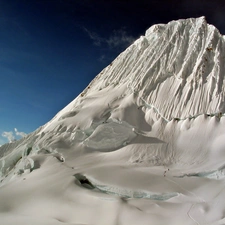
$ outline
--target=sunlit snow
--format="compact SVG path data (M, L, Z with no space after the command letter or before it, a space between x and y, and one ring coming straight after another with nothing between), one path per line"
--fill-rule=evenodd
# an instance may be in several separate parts
M165 24L154 25L146 31L146 34L137 40L123 52L107 67L97 75L84 91L50 121L32 133L15 142L6 144L0 147L0 223L6 225L58 225L62 224L109 225L159 225L166 224L193 225L200 224L221 225L225 223L225 191L224 187L225 175L225 56L225 39L214 26L207 24L204 17L175 21Z

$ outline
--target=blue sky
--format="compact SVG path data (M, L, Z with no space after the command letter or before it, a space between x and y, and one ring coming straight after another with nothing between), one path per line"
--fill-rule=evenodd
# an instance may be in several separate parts
M198 0L186 0L174 1L162 0L149 1L140 0L136 1L98 0L0 0L0 7L0 122L0 145L7 142L9 138L19 138L23 135L18 132L30 133L47 122L60 110L76 97L101 70L106 66L122 51L141 35L152 25L156 23L166 23L172 20L205 15L208 22L217 26L221 33L225 34L225 6L224 1Z

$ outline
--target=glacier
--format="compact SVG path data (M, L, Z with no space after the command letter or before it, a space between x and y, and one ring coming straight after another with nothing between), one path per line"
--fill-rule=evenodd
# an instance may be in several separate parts
M215 27L207 23L205 17L175 20L165 24L157 24L152 26L109 65L98 74L82 93L44 125L16 142L6 144L0 147L0 224L9 225L13 224L22 225L34 224L41 225L75 224L98 225L150 225L174 224L190 225L203 224L217 225L225 223L224 183L225 179L224 165L225 153L225 39Z

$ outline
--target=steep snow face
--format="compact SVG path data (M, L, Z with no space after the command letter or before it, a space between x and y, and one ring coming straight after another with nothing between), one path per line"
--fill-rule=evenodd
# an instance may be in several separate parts
M225 51L221 50L225 48L225 42L223 37L214 26L207 24L204 17L196 19L173 21L165 25L161 24L152 26L149 30L147 30L145 35L139 39L124 52L120 55L98 76L93 84L100 88L110 84L126 83L132 91L139 93L137 94L149 103L154 105L166 118L170 119L174 117L179 117L184 118L193 115L205 113L225 112L224 84L225 62Z
M224 97L225 47L224 38L214 26L206 24L205 17L174 21L167 24L154 25L100 73L78 97L62 110L48 123L19 141L0 147L0 174L1 178L0 189L0 220L4 225L19 224L23 225L34 224L42 225L73 224L101 225L128 224L133 225L144 224L180 224L184 225L207 224L219 225L225 222L224 211L225 147L225 101Z

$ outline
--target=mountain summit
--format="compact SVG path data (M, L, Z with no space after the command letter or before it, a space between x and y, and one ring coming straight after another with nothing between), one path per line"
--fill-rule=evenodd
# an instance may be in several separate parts
M116 58L112 63L99 73L96 77L78 97L62 110L50 121L39 129L20 140L0 147L1 186L0 191L0 220L6 225L17 224L25 225L31 224L44 225L77 224L119 225L180 224L185 225L206 224L217 225L225 223L224 211L225 149L225 89L225 39L214 26L207 24L204 17L173 21L167 24L159 24L151 27L137 40Z

